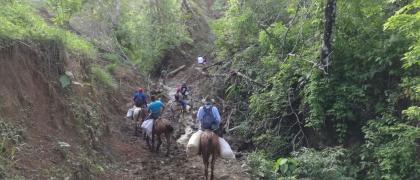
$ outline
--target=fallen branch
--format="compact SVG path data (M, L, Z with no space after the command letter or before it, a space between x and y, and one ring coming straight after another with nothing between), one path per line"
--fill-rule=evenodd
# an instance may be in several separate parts
M217 62L211 65L207 66L201 69L204 70L205 70L211 67L222 64L223 62L227 62L225 61L221 61Z
M226 121L225 128L229 130L231 130L229 128L232 115L234 114L232 113L236 110L232 110L229 114ZM228 133L230 132L228 131L227 131Z
M238 126L236 126L230 129L228 129L228 131L226 132L228 132L232 131L241 127L240 125Z
M253 82L253 83L258 85L262 87L265 87L265 85L259 82L257 82L257 81L252 79L244 74L240 73L242 72L236 71L238 72L232 72L235 74L241 77L246 79L251 82Z
M194 68L202 74L202 75L212 77L227 77L230 75L226 74L211 74L207 72L206 72L199 68Z
M197 70L203 75L211 77L229 77L238 76L243 78L249 81L262 87L266 87L265 85L255 80L238 71L231 71L230 74L211 74L207 72L206 72L199 68L194 68Z
M165 76L169 76L167 77L172 76L174 75L186 67L186 65L183 65L174 70L170 72Z

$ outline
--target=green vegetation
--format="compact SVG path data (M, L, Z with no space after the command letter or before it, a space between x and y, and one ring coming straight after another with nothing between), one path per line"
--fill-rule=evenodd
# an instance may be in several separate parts
M224 86L217 86L218 97L223 97L231 112L230 127L236 127L231 131L247 140L252 152L247 158L253 177L264 179L298 179L303 178L326 179L420 179L419 145L420 131L420 0L349 0L345 1L329 0L216 0L211 8L220 18L211 22L211 30L216 36L216 50L210 54L211 59L223 60L216 73L231 73L231 77L223 80ZM75 0L46 0L36 6L25 0L6 0L0 7L0 38L17 42L33 41L44 42L57 41L74 55L86 55L92 60L85 64L90 69L90 77L95 87L114 90L119 86L114 77L117 68L128 64L137 66L143 74L159 72L163 58L171 52L178 50L185 44L192 44L194 34L204 17L193 17L206 11L204 7L196 7L211 1L188 1L172 0L109 0L97 1ZM72 111L77 121L77 127L87 143L94 147L106 126L100 121L100 104L84 97L71 99ZM9 166L13 161L14 149L20 142L20 129L0 120L1 140L0 178L5 178ZM82 155L74 160L98 174L103 173L105 167ZM63 74L58 80L63 88L71 86L71 79ZM336 13L328 13L327 3L336 2ZM62 173L61 169L51 169L48 173ZM39 11L45 9L51 14L51 18ZM73 22L74 18L83 19L87 22ZM193 44L210 48L197 41ZM234 76L233 71L239 71L241 76ZM215 69L216 65L209 68L209 74ZM70 153L63 149L59 149L63 154ZM327 28L329 21L333 25L331 29ZM328 41L328 34L332 39Z
M16 161L15 155L18 150L19 145L22 143L23 139L23 127L19 126L9 123L5 121L0 116L0 177L1 179L8 178L19 178L17 177L13 177L13 175L11 172L10 173L12 164Z
M419 119L420 35L420 0L387 1L361 0L338 1L335 22L332 31L333 38L329 64L324 63L320 56L325 21L324 10L327 1L321 0L299 1L279 1L275 0L259 1L246 0L244 1L230 0L224 17L214 22L212 26L217 36L216 44L218 57L232 62L230 69L236 69L257 81L265 83L265 87L256 86L251 82L232 80L226 88L227 100L233 104L244 99L249 99L249 106L237 105L236 110L247 109L248 114L234 112L236 124L249 130L240 130L238 134L247 138L260 150L258 158L250 156L252 162L258 162L253 171L258 177L284 177L271 169L277 158L292 158L297 164L297 168L289 175L296 178L315 177L322 179L341 179L349 177L375 179L415 179L420 177L419 163L416 159L416 139L420 138ZM319 150L312 149L301 151L301 147L314 147ZM343 146L346 148L332 149L327 147ZM341 156L344 154L352 154L352 156ZM292 156L298 151L298 156Z
M92 66L91 69L91 73L92 71L93 78L92 82L98 82L108 88L114 89L118 87L118 85L115 80L111 74L100 67L98 66Z
M119 41L130 58L145 72L151 72L160 66L160 61L167 52L168 51L175 48L182 43L189 42L191 40L187 37L185 28L180 19L181 15L180 8L180 4L178 0L154 0L150 1L142 0L124 0L121 9L122 7L121 21L117 29L117 36Z
M84 0L46 0L46 4L49 9L55 14L53 18L53 22L57 24L62 25L68 22L68 21L72 16L74 14L80 11L84 2Z
M95 57L95 49L90 43L74 34L66 30L50 25L48 25L30 4L24 1L13 0L9 1L3 2L0 8L0 24L2 24L0 31L0 39L25 40L36 40L40 41L47 40L56 40L61 42L70 50L74 53L80 53L88 55L90 57Z

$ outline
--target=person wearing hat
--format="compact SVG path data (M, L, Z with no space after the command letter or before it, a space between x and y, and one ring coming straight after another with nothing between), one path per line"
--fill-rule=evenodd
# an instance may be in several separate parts
M145 94L144 93L144 92L143 88L139 88L137 92L134 93L133 98L134 103L136 107L147 107L147 99Z
M219 127L221 121L221 117L217 108L218 107L213 106L212 104L212 100L207 96L203 101L204 105L199 108L197 115L197 123L200 124L200 128L203 130L208 129L213 130L217 130Z

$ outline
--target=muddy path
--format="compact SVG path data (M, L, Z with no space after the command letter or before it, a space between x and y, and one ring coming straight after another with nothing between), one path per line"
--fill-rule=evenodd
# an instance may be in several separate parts
M167 146L166 141L163 141L160 153L151 153L148 149L144 138L134 136L133 122L126 120L122 123L116 123L115 127L112 131L117 142L112 143L114 151L118 151L122 156L122 163L115 167L115 171L112 176L109 176L110 179L182 179L204 179L204 167L201 157L197 156L191 157L187 157L185 150L185 146L190 136L194 132L191 127L194 123L194 118L196 111L200 105L198 99L204 95L199 92L197 87L199 79L195 73L197 73L193 65L185 70L166 80L165 89L167 96L172 98L169 102L165 102L166 105L170 104L176 91L176 87L183 82L187 82L192 88L192 99L194 99L192 111L188 114L176 118L171 121L175 128L175 132L172 136L171 147L171 151L169 156L165 156ZM228 161L220 158L216 160L215 171L215 179L228 179L239 180L250 179L247 166L244 159L237 159ZM168 118L172 115L170 111L166 110L162 117Z

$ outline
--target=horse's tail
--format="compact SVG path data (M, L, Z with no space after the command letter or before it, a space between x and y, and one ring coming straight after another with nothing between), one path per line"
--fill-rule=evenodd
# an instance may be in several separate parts
M210 156L211 155L212 143L213 143L212 138L210 133L205 132L204 131L202 135L201 133L200 141L199 152L200 152L202 156L204 161L206 162Z

